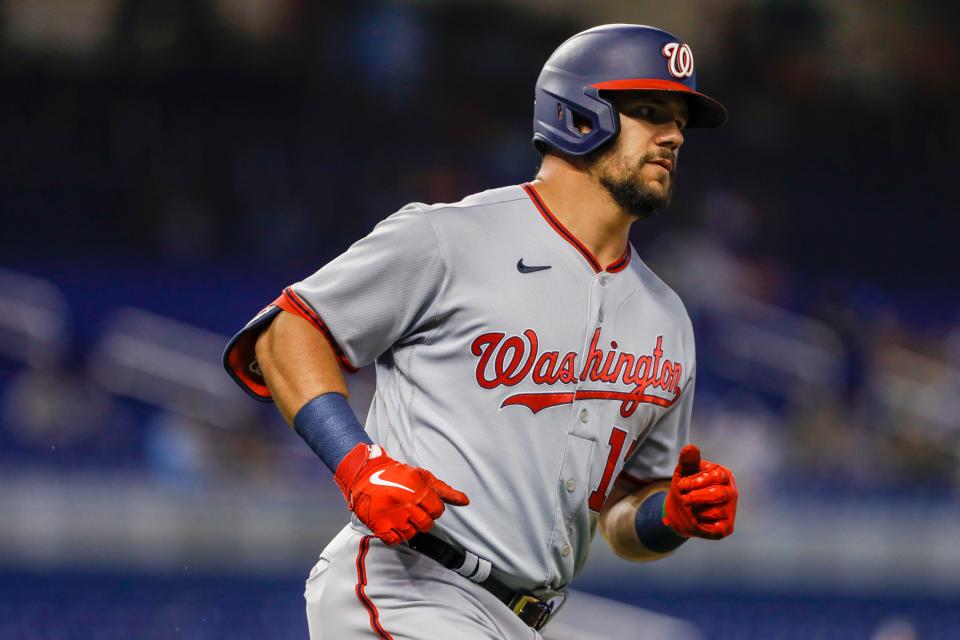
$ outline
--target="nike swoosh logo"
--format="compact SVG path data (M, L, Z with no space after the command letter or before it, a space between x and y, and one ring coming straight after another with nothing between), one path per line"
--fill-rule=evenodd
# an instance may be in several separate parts
M370 482L375 485L393 487L405 490L411 492L415 492L414 490L401 484L382 479L381 476L385 470L379 470L370 476Z
M544 270L552 268L550 265L542 266L528 266L523 264L523 259L521 258L517 264L517 270L521 273L530 273Z

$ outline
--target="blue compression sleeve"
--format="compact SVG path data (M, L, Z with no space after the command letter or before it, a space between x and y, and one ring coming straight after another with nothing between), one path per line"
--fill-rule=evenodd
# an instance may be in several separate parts
M676 533L669 527L663 523L663 514L666 492L660 492L651 496L642 502L636 514L635 524L638 536L643 546L652 551L659 553L666 553L674 550L689 539Z
M334 473L341 460L359 443L373 444L356 417L344 396L338 393L330 392L316 397L305 404L294 417L294 429Z

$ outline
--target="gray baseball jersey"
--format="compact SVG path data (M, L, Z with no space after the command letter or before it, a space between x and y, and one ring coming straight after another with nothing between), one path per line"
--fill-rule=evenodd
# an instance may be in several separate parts
M691 324L679 297L644 265L629 244L622 257L605 268L549 211L531 184L486 191L454 204L410 204L381 222L371 233L314 274L293 285L249 323L228 348L224 359L236 379L254 396L270 399L252 353L256 333L281 309L304 317L327 336L348 371L375 361L377 389L366 424L368 434L397 460L427 469L471 498L470 506L447 509L431 532L491 562L494 575L512 586L527 589L564 587L584 565L602 506L618 475L625 472L640 482L670 477L681 447L687 443L695 374L695 348Z

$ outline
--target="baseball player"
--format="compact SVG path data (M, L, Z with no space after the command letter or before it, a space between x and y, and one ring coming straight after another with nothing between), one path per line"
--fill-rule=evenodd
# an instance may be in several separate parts
M326 546L308 579L305 594L311 639L537 638L585 561L597 526L619 556L644 561L669 555L690 537L720 539L732 533L738 493L731 471L701 458L697 447L687 444L696 370L692 325L678 296L644 265L627 239L630 225L669 204L685 129L721 125L727 114L718 102L696 91L693 53L688 45L663 30L637 25L605 25L572 36L550 56L536 84L533 141L544 157L534 181L472 195L455 204L407 204L318 272L287 288L231 341L224 354L225 367L254 397L275 402L280 412L331 470L352 514L350 523ZM378 385L364 428L350 411L344 375L373 361Z

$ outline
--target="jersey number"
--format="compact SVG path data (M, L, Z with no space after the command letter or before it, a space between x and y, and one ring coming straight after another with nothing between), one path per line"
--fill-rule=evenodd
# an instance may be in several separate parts
M609 439L609 452L599 484L596 489L592 491L588 499L588 506L592 511L600 512L606 499L618 460L627 438L628 432L618 427L613 427ZM636 442L635 440L624 456L623 461L631 454Z

